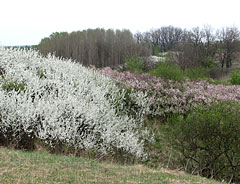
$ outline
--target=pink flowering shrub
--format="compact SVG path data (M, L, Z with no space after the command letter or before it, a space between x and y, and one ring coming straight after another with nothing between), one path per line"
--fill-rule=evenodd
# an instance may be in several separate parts
M110 67L107 67L101 70L101 72L106 75L113 79L120 85L140 91L147 92L150 103L151 101L152 111L152 115L162 115L164 116L170 113L184 113L195 107L199 104L208 104L215 100L219 101L231 101L240 102L240 86L232 86L216 85L210 84L203 80L199 81L192 81L188 80L181 82L177 82L170 80L165 80L161 78L156 77L149 74L138 74L127 72L122 73L111 69Z

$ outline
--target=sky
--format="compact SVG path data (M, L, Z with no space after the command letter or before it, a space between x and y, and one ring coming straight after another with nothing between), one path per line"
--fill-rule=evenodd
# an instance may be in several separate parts
M90 28L121 29L129 29L132 33L149 31L149 30L171 25L177 27L189 29L196 27L202 27L209 24L212 28L216 29L228 26L235 26L240 29L240 0L0 0L0 45L8 46L25 45L35 45L40 43L41 39L47 37L52 33L65 31L69 32L82 30Z

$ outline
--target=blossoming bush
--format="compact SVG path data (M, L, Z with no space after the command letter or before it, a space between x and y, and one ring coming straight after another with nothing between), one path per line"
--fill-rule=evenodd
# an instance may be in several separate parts
M136 74L128 72L122 73L112 69L108 67L101 69L102 73L112 78L116 81L121 85L141 91L146 92L148 95L149 101L151 104L152 109L151 114L165 116L169 114L179 113L183 114L187 112L194 107L200 104L208 104L215 100L220 101L231 101L240 102L240 86L232 86L216 85L210 84L202 80L198 81L194 81L186 80L181 82L177 82L170 80L165 80L161 78L156 77L149 74Z
M185 168L188 172L201 175L207 177L212 177L218 180L225 180L239 183L239 156L240 152L239 141L239 136L240 90L240 86L234 86L214 85L204 81L193 81L187 80L180 82L176 82L169 80L164 80L148 74L135 74L128 72L122 73L109 68L105 68L100 71L106 75L111 77L121 86L126 86L133 89L147 93L149 101L151 105L149 113L158 118L159 115L167 118L167 126L159 125L156 132L164 134L160 136L156 135L156 144L153 147L153 157L156 157L157 150L163 152L163 146L167 149L171 149L171 154L166 157L169 164L172 153L174 158L173 164ZM163 140L168 143L165 146ZM162 156L164 163L164 152ZM161 130L162 126L164 130Z
M63 60L50 56L44 58L34 51L7 49L0 47L0 64L1 68L0 79L0 141L14 141L20 144L25 138L24 145L36 138L52 146L62 143L78 149L91 150L104 154L110 153L116 150L121 150L134 155L139 158L145 157L144 146L144 142L149 136L148 131L144 128L142 124L145 114L148 114L149 108L149 103L144 92L137 92L133 90L127 91L126 89L118 87L113 80L101 74L97 71L86 68L69 60ZM126 96L131 103L126 103ZM129 112L134 104L135 109Z

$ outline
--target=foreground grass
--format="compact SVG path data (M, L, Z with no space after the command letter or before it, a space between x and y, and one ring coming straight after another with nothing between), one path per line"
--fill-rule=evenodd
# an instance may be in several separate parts
M1 147L0 148L0 184L11 183L56 183L60 184L71 183L127 183L131 184L140 183L151 183L162 184L160 183L168 184L173 183L188 184L194 183L203 184L218 183L218 182L199 177L200 176L193 176L180 172L163 169L151 169L141 165L118 165L105 162L101 162L74 157L57 155L41 152L25 152L17 150L13 150Z

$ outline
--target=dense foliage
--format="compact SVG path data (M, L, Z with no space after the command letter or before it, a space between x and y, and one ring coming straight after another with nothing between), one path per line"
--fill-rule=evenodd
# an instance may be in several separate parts
M209 68L205 67L201 67L188 68L184 70L176 63L175 63L171 57L172 52L168 52L170 53L164 53L159 57L155 56L147 57L138 57L134 56L130 57L125 60L125 64L121 69L121 71L128 71L132 73L149 73L154 76L164 78L164 79L178 81L182 81L186 79L194 80L203 79L210 79L210 75L214 72L211 71L215 68L213 67Z
M146 155L144 151L144 140L148 139L148 131L142 125L144 116L149 110L146 95L142 92L137 92L118 87L110 78L106 77L94 70L86 68L79 64L75 64L69 60L60 60L54 57L50 56L46 58L41 57L37 52L31 51L19 50L0 48L0 64L1 68L0 77L0 144L15 144L16 146L25 148L36 139L41 141L54 147L60 144L64 144L77 149L91 150L103 154L112 153L117 150L121 150L134 155L139 158L144 158ZM124 104L126 96L129 102Z
M183 156L182 161L187 171L207 177L213 177L219 180L225 180L240 183L240 133L239 135L240 127L240 107L239 103L225 102L214 102L208 105L200 106L190 111L185 118L180 116L171 119L172 123L170 127L174 145L179 149Z
M173 63L167 62L158 62L154 70L150 71L151 74L157 77L161 77L169 80L180 81L184 79L184 73L181 68L177 65Z
M144 59L143 61L140 57L134 56L128 58L124 61L126 62L124 63L127 70L133 73L141 73L145 70L145 66Z
M174 153L179 160L173 162L179 166L184 166L185 170L191 173L198 174L207 177L212 177L219 180L226 180L234 182L239 182L240 156L239 144L240 140L239 134L240 126L239 118L240 108L240 86L235 85L227 86L221 84L215 85L203 80L190 80L186 79L178 81L174 80L170 80L162 74L161 78L145 73L141 74L126 72L119 72L108 67L101 70L104 74L109 76L115 80L121 86L126 86L130 88L148 93L149 102L151 103L150 109L151 117L157 118L160 123L164 118L165 123L171 126L162 127L158 125L159 129L154 132L160 132L166 135L156 135L156 143L153 147L159 150L162 159L169 159L165 162L169 165L170 158L163 154L162 147L167 146L169 150L174 146ZM188 75L199 76L199 74L195 75L194 70ZM159 142L159 140L169 142L168 144ZM178 150L183 156L177 155ZM168 65L165 63L160 66Z
M236 70L238 71L233 71L231 74L231 78L230 82L234 85L240 85L240 70Z

